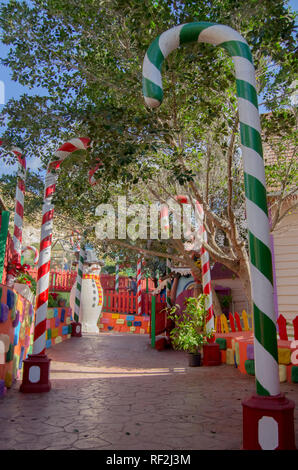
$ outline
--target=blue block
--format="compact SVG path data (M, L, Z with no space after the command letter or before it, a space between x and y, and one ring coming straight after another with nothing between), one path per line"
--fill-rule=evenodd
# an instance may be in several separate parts
M56 308L54 308L54 318L57 317L58 317L58 309Z
M50 348L52 346L52 342L50 338L49 340L46 341L46 348Z
M126 320L127 321L134 321L134 315L127 315Z
M60 320L57 316L55 319L55 327L57 328L60 324Z
M60 319L63 324L65 317L65 311L64 307L61 311L61 315Z
M133 325L134 323L134 326L141 326L142 322L140 321L134 321Z
M12 309L14 307L15 301L15 295L13 291L9 290L7 290L7 302L6 302L8 306L9 309Z
M15 329L14 332L14 343L12 344L17 345L19 340L19 336L21 324L20 321L18 325Z
M62 329L62 335L65 335L69 333L69 326L67 325L65 326L63 326Z
M112 330L113 328L113 326L108 326L108 330Z
M25 349L22 345L20 355L19 365L18 368L21 369L23 364L24 354Z

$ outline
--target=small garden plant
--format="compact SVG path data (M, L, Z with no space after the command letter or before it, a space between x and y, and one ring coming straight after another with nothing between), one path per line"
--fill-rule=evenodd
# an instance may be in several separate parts
M175 326L172 330L170 334L171 341L174 349L186 351L193 354L199 353L202 346L208 342L207 340L214 335L214 329L207 333L206 328L206 321L207 311L205 307L205 301L207 296L205 294L201 294L198 298L190 297L186 300L186 307L181 316L177 314L177 307L175 306L170 310L169 318L175 322Z

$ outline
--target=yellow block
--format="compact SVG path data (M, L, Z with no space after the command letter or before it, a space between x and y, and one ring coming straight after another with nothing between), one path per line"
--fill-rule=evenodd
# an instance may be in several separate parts
M240 363L240 358L239 347L239 343L237 342L235 342L235 357L237 365L241 364Z
M67 339L70 339L71 338L71 334L67 334Z
M279 367L279 378L280 382L286 382L287 380L287 369L286 365L282 364L280 364Z
M99 328L102 328L100 329L104 328L104 324L99 324Z
M112 319L118 319L120 316L120 314L118 314L114 313L113 315L112 313Z
M287 365L291 363L291 350L287 348L278 348L278 360L279 364L283 364Z
M130 331L134 332L136 329L136 327L132 326L130 327Z
M234 359L234 351L231 349L229 347L226 351L226 364L233 365L235 364Z
M52 338L56 338L57 337L59 333L58 328L53 328L52 331Z
M116 320L116 324L124 324L125 320L124 322L124 319L119 318Z
M12 379L12 373L8 371L7 371L5 375L5 385L8 389L9 388L12 386L13 377Z
M63 341L61 336L57 336L55 339L55 344L61 343Z
M69 325L71 322L71 318L70 317L66 317L66 325Z
M140 334L145 334L145 330L142 328L140 328Z

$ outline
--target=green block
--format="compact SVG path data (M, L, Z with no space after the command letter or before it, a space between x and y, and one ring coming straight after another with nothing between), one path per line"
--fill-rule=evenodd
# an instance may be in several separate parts
M225 338L217 338L215 342L218 344L219 344L219 349L222 350L226 350L227 348L227 342Z
M6 363L7 363L13 360L14 354L14 345L11 343L8 350L6 354Z
M132 321L127 321L127 326L130 326L128 327L132 326Z
M291 373L291 379L293 383L298 383L298 366L292 366Z
M255 365L254 360L250 359L245 361L245 368L246 372L250 375L255 375Z
M68 334L71 334L72 332L72 325L70 325L72 324L68 325Z
M46 339L49 340L47 339L51 339L51 329L47 329Z
M54 310L55 309L51 308L47 310L47 314L46 317L47 319L51 319L54 318Z

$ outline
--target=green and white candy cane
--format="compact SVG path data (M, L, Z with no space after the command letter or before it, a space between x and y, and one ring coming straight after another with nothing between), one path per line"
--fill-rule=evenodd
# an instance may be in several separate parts
M154 108L161 104L163 97L161 70L163 61L172 51L185 43L194 42L202 42L223 47L233 59L235 69L240 125L240 129L244 168L245 188L249 243L253 306L254 310L254 347L256 382L257 394L265 396L277 396L280 392L278 369L277 339L274 309L272 265L266 195L265 176L262 148L260 122L258 108L254 65L249 47L244 39L238 32L227 26L203 22L195 22L177 26L163 33L153 41L147 51L143 65L143 91L147 105Z
M74 310L74 318L75 322L79 322L80 307L81 301L82 282L83 272L83 268L85 253L84 246L82 242L80 249L79 255L78 270L76 280L75 304Z

